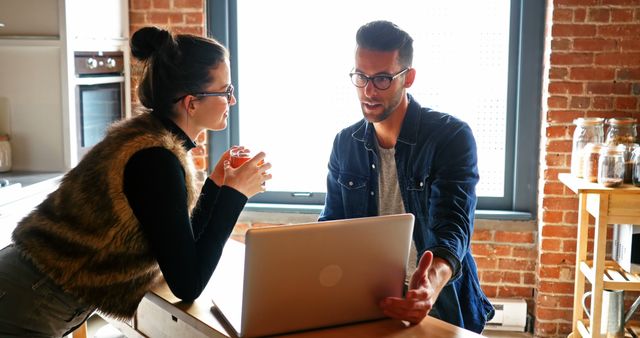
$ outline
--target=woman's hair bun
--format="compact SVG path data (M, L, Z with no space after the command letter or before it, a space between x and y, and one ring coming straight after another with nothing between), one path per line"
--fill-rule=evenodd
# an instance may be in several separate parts
M166 30L155 27L144 27L134 33L131 39L131 53L136 58L143 61L148 59L156 51L162 47L166 43L172 39L171 34Z

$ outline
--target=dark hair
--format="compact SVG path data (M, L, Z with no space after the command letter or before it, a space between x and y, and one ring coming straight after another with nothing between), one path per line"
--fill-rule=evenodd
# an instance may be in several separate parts
M229 58L228 51L224 46L214 39L187 34L180 34L173 37L169 31L153 27L144 27L134 33L131 39L131 52L133 56L144 63L144 71L142 79L137 90L139 99L143 106L153 111L153 113L168 116L173 114L171 107L175 98L188 93L194 93L202 91L213 79L210 78L210 70Z
M399 63L406 67L412 66L413 52L413 48L412 44L413 40L409 34L390 21L379 20L367 23L359 28L356 35L356 42L359 47L376 51L399 51Z

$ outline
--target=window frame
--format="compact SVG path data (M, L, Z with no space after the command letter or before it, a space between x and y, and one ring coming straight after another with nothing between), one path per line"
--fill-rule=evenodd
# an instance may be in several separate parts
M504 197L479 197L476 214L483 218L508 219L535 219L537 204L537 183L539 163L539 154L544 36L544 28L546 9L546 1L532 0L511 0L510 35L507 106L505 145L505 164ZM234 144L239 144L239 116L241 104L241 92L242 84L238 82L238 65L233 55L237 55L237 0L211 0L206 2L206 17L209 34L228 47L231 55L231 65L232 81L236 89L237 104L231 107L228 126L224 131L208 132L209 147L208 147L209 171L213 168L224 151ZM307 192L267 192L250 198L249 204L267 206L277 209L278 205L299 206L317 210L324 204L325 193Z

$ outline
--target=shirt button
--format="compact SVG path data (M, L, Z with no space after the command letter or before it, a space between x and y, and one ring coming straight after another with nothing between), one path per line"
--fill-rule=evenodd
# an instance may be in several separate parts
M374 196L375 193L372 191L370 193L371 196Z
M348 184L349 186L353 186L355 184L351 181L349 181Z
M373 164L371 165L372 169L375 169L375 164Z
M424 183L422 182L419 183L420 187L423 187Z

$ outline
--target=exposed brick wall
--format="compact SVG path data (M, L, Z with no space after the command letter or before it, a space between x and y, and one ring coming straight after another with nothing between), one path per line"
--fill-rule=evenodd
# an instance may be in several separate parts
M204 0L129 0L129 11L130 29L131 35L139 29L146 26L156 26L170 31L173 33L188 33L198 35L204 35L205 29L205 12ZM206 149L207 143L206 133L202 133L197 137L198 148L192 150L195 166L199 171L200 181L204 181L208 162ZM141 64L134 59L131 62L131 79L132 101L135 108L138 104L136 90L143 71Z
M554 0L548 2L543 113L541 146L540 209L538 213L540 236L540 253L537 264L535 331L536 337L566 337L571 330L577 227L577 197L557 180L558 173L569 172L572 142L573 120L579 117L610 117L631 116L640 119L640 0ZM589 233L593 241L593 227Z
M477 222L489 223L480 228L476 225L472 239L472 252L476 261L481 286L486 295L491 298L521 298L526 300L528 312L531 313L534 306L533 298L535 286L535 271L537 252L537 231L511 230L498 230L506 228L504 222L494 222L479 220Z

